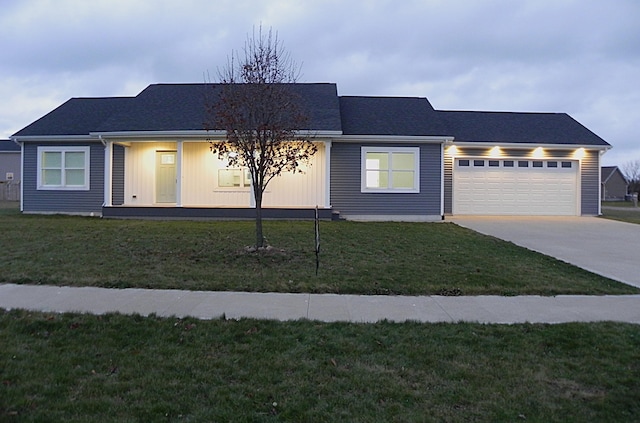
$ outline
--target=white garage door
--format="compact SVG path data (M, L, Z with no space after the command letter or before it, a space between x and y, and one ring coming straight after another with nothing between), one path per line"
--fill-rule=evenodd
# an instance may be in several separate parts
M453 214L494 215L577 215L577 189L578 161L510 159L455 159L453 174Z

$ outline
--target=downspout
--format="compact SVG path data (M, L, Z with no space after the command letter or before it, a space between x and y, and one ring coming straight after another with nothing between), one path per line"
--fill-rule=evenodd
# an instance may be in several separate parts
M444 183L445 173L444 169L445 165L444 151L445 141L441 145L441 153L440 160L441 158L440 169L441 173L440 178L440 208L441 220L445 221L444 208L444 191L445 185Z
M19 142L17 138L14 137L10 139L15 143L20 146L20 163L21 161L20 170L20 213L24 212L23 200L24 178L24 142Z

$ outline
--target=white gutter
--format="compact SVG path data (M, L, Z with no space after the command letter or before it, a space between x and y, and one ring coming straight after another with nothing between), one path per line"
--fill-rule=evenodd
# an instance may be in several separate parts
M91 141L95 141L95 139L89 135L56 135L54 136L27 136L13 137L12 140L17 143L20 142L72 142Z
M446 136L409 136L387 135L343 135L333 140L339 142L365 142L408 143L448 143L453 141L454 137Z
M453 141L452 145L464 147L474 147L491 148L497 146L502 148L519 149L529 149L539 147L547 149L552 149L571 150L581 148L595 150L607 151L613 147L611 146L585 145L583 144L555 144L533 143L519 143L497 142L475 142Z
M226 138L226 131L220 130L188 130L186 131L128 131L106 132L90 132L90 136L94 138L96 137L100 138L104 137L115 138L138 139L145 139L156 140L166 138L177 138L181 139L190 138L198 138L202 139L211 138ZM326 138L333 138L342 136L342 131L300 131L296 133L303 137Z

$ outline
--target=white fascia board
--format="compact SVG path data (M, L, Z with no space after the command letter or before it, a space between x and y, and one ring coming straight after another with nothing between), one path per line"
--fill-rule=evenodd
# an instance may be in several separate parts
M57 135L55 136L24 136L14 137L10 138L17 143L28 142L83 142L90 141L94 142L98 140L88 135Z
M489 148L497 146L504 148L515 149L530 149L540 147L547 149L572 150L583 148L587 150L600 150L605 151L611 149L611 146L600 146L576 144L555 144L533 143L519 143L497 142L462 142L454 141L449 145L455 145L461 147L474 147Z
M90 136L105 139L117 139L140 140L154 140L170 138L175 140L176 139L197 138L201 139L222 137L226 136L226 131L218 131L194 130L192 131L130 131L108 132L91 132Z
M295 131L299 136L307 138L334 138L342 136L342 131L321 131L306 130L302 131Z
M222 139L226 138L226 131L222 130L213 130L209 131L203 130L191 130L187 131L130 131L108 132L91 132L90 136L105 139L151 140L166 139L191 139L195 138L200 139ZM334 138L342 135L342 131L299 131L300 137L317 138Z
M381 135L344 135L333 140L337 142L366 142L389 143L428 143L439 144L452 142L454 138L447 136L403 136Z

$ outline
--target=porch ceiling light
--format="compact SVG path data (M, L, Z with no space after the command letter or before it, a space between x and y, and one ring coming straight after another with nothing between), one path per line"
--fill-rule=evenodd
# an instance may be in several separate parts
M453 156L457 155L459 151L457 147L458 146L452 145L448 147L447 152L448 155Z

